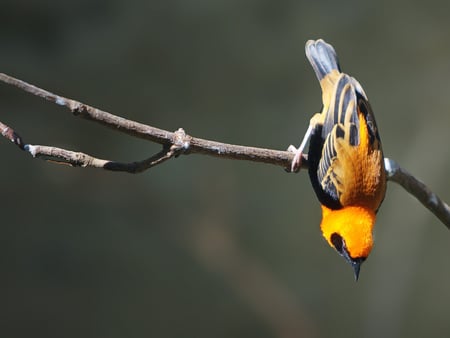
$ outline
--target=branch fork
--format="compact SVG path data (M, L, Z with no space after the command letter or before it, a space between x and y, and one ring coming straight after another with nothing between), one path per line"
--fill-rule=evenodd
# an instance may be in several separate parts
M173 133L172 141L172 145L170 146L170 150L169 152L176 156L177 158L180 154L188 151L190 147L190 144L192 137L186 134L183 128L179 128L178 130Z
M33 157L71 166L101 168L106 170L119 171L131 173L139 173L164 162L171 158L175 158L182 154L198 153L223 158L252 161L280 166L290 172L294 156L293 152L228 144L189 136L181 127L176 132L171 132L117 116L85 104L78 101L60 96L8 75L0 72L0 81L69 109L76 116L91 120L120 132L152 142L162 144L162 150L147 159L127 163L102 159L86 154L52 146L25 144L21 136L12 128L0 121L0 131L1 135L12 142L22 150L29 152ZM385 166L389 180L399 184L407 191L415 197L450 229L450 207L443 201L423 183L397 164L394 160L385 158ZM302 168L308 168L307 155L302 155L300 163Z

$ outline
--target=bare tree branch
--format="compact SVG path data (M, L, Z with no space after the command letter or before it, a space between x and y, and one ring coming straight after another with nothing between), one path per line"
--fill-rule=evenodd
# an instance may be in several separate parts
M34 157L41 158L51 161L76 166L102 168L108 170L132 173L140 173L171 158L184 154L198 153L217 157L258 162L278 165L289 171L294 156L291 152L229 144L192 137L181 128L174 132L164 130L117 116L77 101L60 96L0 72L0 81L67 108L75 115L96 122L132 136L161 144L162 150L149 158L129 163L100 159L84 153L48 146L25 144L22 138L15 130L0 121L0 130L1 134L22 149L30 153ZM388 174L388 180L397 183L414 196L450 229L450 207L444 202L422 182L403 169L393 160L385 158L385 167ZM306 169L308 164L306 155L303 155L301 167Z
M0 72L0 81L18 88L36 96L40 97L64 107L68 108L74 115L91 120L132 136L144 139L161 144L167 147L178 144L177 148L182 146L185 153L199 153L218 157L274 164L286 168L290 168L293 156L290 152L228 144L192 137L185 134L181 140L180 135L175 132L171 132L117 116L85 104L77 101L60 96ZM305 157L305 166L307 162ZM68 159L66 162L71 163ZM177 153L181 153L181 149Z
M186 145L184 140L185 136L184 130L180 128L178 131L174 132L174 143L170 146L163 146L162 150L156 154L145 160L126 163L109 160L100 159L81 152L77 152L51 146L24 144L22 137L17 134L13 129L0 122L0 131L2 135L14 143L21 149L30 153L33 157L42 159L60 164L65 164L77 167L87 167L100 168L113 171L121 171L131 173L140 173L171 158L176 156L182 151Z

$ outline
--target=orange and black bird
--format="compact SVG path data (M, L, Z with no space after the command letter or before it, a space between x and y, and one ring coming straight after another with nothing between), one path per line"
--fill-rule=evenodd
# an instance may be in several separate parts
M353 268L356 281L359 276L360 267L372 250L373 242L373 229L377 212L384 198L386 189L386 176L384 166L384 159L378 130L373 113L365 93L358 81L341 71L334 47L321 40L308 41L305 48L306 54L321 85L323 106L322 111L311 118L309 127L299 148L289 147L295 154L291 170L296 171L300 168L303 149L309 139L308 163L310 180L322 207L321 231L326 240Z

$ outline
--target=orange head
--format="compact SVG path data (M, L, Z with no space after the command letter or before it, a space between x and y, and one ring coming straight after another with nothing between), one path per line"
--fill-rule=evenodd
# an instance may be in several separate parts
M321 229L324 237L332 248L337 250L338 253L346 259L349 264L353 267L355 275L355 279L358 279L361 263L367 258L371 251L373 244L373 237L372 232L376 217L374 211L368 208L361 206L347 206L338 210L332 210L322 205L323 217L321 224Z

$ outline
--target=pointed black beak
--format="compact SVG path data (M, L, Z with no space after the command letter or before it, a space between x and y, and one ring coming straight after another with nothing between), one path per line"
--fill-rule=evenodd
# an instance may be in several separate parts
M361 259L357 259L355 260L351 260L350 262L354 271L355 281L358 281L360 270L361 265L363 261Z

